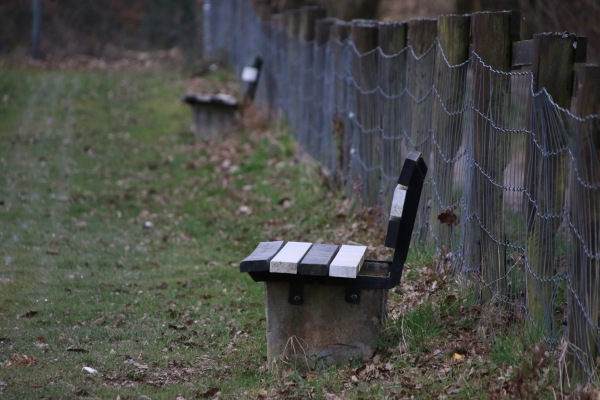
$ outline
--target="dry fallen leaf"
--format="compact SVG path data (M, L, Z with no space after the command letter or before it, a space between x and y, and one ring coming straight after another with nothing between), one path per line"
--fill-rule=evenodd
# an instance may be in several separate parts
M211 387L213 388L209 388L207 391L200 395L200 397L205 398L209 398L213 397L219 393L220 389L215 387Z
M23 354L13 354L8 361L6 365L8 367L15 367L15 368L35 365L37 361L37 357L30 356Z
M253 212L252 211L250 207L246 205L242 205L238 208L237 212L238 214L249 215Z
M305 377L308 380L312 380L316 379L321 375L312 372L308 372Z
M148 230L153 228L154 226L153 222L148 220L143 223L143 228Z
M132 359L128 359L124 361L124 364L128 365L132 365L139 369L147 369L150 367L146 364L143 364L139 363Z
M450 210L446 210L441 213L437 217L440 222L440 223L451 226L453 225L457 225L460 221L459 217Z
M37 341L33 343L36 345L37 348L44 349L48 347L48 345L44 336L39 336L37 339Z
M82 220L74 219L74 224L75 228L81 230L87 227L87 222Z
M89 352L85 349L72 346L70 346L66 348L66 351L70 352L81 353L87 353Z
M293 203L291 199L286 197L287 198L282 198L278 203L282 208L286 209L291 207Z
M35 316L38 312L34 310L32 310L20 315L19 314L19 318L31 318Z

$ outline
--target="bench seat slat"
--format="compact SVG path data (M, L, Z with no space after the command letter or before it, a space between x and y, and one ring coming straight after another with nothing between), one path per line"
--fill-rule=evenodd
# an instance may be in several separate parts
M328 244L314 244L298 265L298 274L300 275L329 276L329 265L340 247L338 245Z
M284 241L272 241L270 242L260 242L254 251L240 263L240 272L256 272L269 271L270 261L284 245Z
M285 245L270 262L270 273L279 273L296 274L298 264L311 247L313 243L305 242L287 242Z
M364 262L367 246L346 245L342 245L337 254L330 265L329 275L333 277L356 278L361 267Z

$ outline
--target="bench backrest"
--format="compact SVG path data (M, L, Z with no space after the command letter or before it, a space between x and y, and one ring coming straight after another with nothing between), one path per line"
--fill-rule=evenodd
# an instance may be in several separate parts
M427 171L427 167L420 152L415 151L411 151L408 155L403 165L393 197L388 224L385 246L391 248L395 249L391 274L400 278L403 266L406 259L411 239L415 221L418 211L418 207L422 189Z
M247 66L243 68L241 76L241 80L246 86L244 97L244 101L253 101L255 97L263 63L262 58L257 56L254 60L251 66Z

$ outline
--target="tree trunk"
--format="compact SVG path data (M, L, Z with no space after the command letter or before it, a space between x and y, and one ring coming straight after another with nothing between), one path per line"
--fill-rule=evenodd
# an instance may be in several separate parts
M32 0L32 57L35 59L41 59L40 53L41 31L42 9L41 0Z

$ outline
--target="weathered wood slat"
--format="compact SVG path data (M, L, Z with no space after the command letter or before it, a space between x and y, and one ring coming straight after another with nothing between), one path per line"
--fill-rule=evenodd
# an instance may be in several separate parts
M532 64L533 56L533 40L532 39L528 40L518 41L512 44L512 67L528 66Z
M587 50L588 38L584 36L577 36L575 44L575 48L574 63L585 63L587 60Z
M356 95L357 112L356 117L357 122L367 131L373 130L379 125L379 115L377 111L376 98L375 94L365 94L373 91L377 86L377 75L371 72L378 69L378 59L364 55L378 48L378 21L357 19L352 21L351 37L356 47L357 52L352 58L352 77L357 82ZM363 198L366 204L372 206L376 204L380 183L380 173L378 168L370 168L379 164L381 152L378 135L374 134L358 135L358 142L357 149L360 159L367 160L368 169L363 180Z
M390 212L390 218L395 218L400 219L402 216L406 194L407 187L402 185L398 184L394 191L393 199Z
M367 248L366 246L342 245L336 256L330 265L329 275L333 277L356 278L357 275L364 261Z
M547 306L553 303L554 284L551 279L544 279L554 276L555 264L555 257L558 251L553 245L562 222L560 218L537 217L539 213L547 213L551 215L559 215L565 207L564 199L568 184L569 156L559 150L561 145L553 137L554 131L533 114L530 123L531 128L536 134L526 142L525 187L535 201L527 203L527 225L528 231L526 252L528 264L525 277L526 287L526 303L529 316L526 328L548 333L555 329L553 320L547 317ZM534 76L533 87L535 93L544 88L557 106L569 109L573 90L573 76L576 38L574 34L553 33L535 34L534 40L532 71ZM569 117L560 113L552 123L567 127ZM539 144L548 154L555 154L552 159L542 156L538 148ZM544 96L534 100L538 105L540 101L548 101Z
M311 41L315 39L316 28L316 24L319 19L325 18L326 12L324 8L316 6L305 6L300 9L300 36L306 41Z
M572 349L579 349L588 354L600 354L597 329L586 321L587 316L600 316L600 266L597 260L585 253L599 254L600 246L596 236L600 225L600 192L592 186L582 185L580 181L598 184L600 180L597 157L600 152L600 125L590 123L590 128L580 131L574 141L575 169L582 178L574 179L569 192L571 204L570 219L573 223L576 231L583 232L581 244L573 246L574 262L570 274L573 290L568 293L567 301L568 323L568 341L574 345L567 353L567 361L572 377L586 377L586 371L594 371L594 366L592 362L586 365L581 362L581 353ZM575 65L574 96L571 102L571 112L581 117L600 112L600 66L588 64ZM600 367L600 359L596 359L595 368ZM587 307L582 308L578 302L582 300Z
M479 243L479 251L474 251L466 262L471 266L480 266L482 276L481 301L490 301L495 293L506 293L505 265L504 252L501 244L492 238L503 238L505 234L504 219L497 217L503 214L503 198L505 191L492 182L503 182L507 161L505 157L497 157L496 154L507 154L510 143L494 126L508 126L508 114L498 112L505 107L510 96L510 80L507 75L498 74L491 70L507 72L511 71L512 34L517 32L514 19L517 14L506 11L499 12L478 12L471 15L471 34L473 42L473 51L479 55L483 64L489 66L492 70L480 65L474 68L473 76L472 97L473 106L478 112L473 113L472 154L473 158L483 173L472 174L469 184L472 188L468 201L469 209L480 217L471 220L467 229L469 233L468 243ZM494 116L493 121L484 116Z
M447 160L456 158L463 142L464 129L460 129L467 114L454 112L467 104L467 74L466 67L453 67L468 62L470 55L469 51L470 35L470 15L446 15L438 17L438 43L443 55L437 52L435 60L435 71L434 80L439 99L434 99L433 106L433 121L437 151L433 151L433 179L436 193L429 212L431 229L434 237L438 237L437 248L442 249L451 249L452 227L440 223L439 216L455 203L453 199L453 178L454 168ZM449 110L453 111L451 115L447 114Z
M298 264L311 247L313 243L305 242L288 242L270 262L270 273L279 273L296 274Z
M533 62L533 52L534 42L533 39L523 40L512 43L512 67L530 66ZM576 38L574 62L577 63L582 63L586 62L587 50L587 37L581 36Z
M251 254L240 262L240 272L252 272L269 271L270 261L284 245L284 241L273 241L269 242L261 242Z
M304 275L329 276L329 265L340 247L338 245L328 244L314 244L298 265L298 275Z

